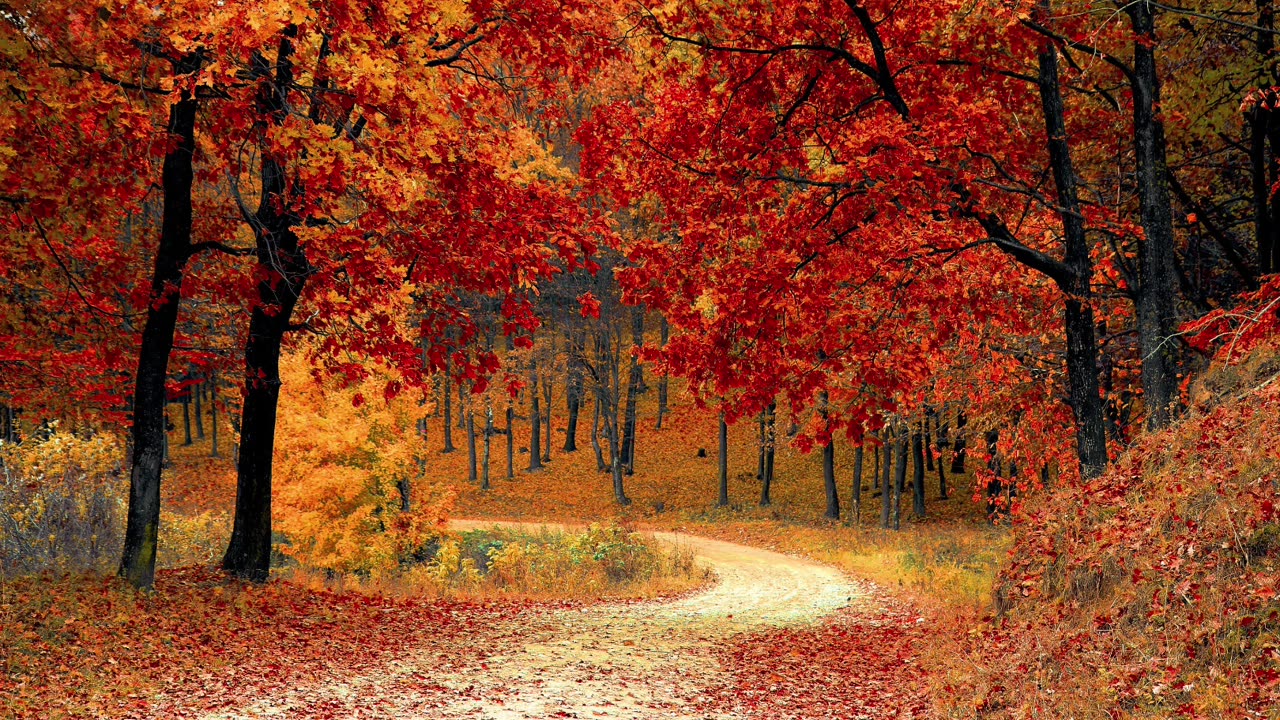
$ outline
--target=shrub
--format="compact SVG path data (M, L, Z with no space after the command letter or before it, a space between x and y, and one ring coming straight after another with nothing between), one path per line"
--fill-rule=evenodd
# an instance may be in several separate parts
M0 442L0 578L43 572L65 573L74 571L107 569L118 557L121 545L124 510L120 465L121 449L116 438L101 434L83 436L59 431L55 425L43 437L18 444Z

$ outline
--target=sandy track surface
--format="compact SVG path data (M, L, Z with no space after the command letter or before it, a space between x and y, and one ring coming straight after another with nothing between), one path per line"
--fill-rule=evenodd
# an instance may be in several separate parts
M813 622L855 601L861 592L837 570L821 564L765 550L685 534L653 532L659 541L691 550L699 562L716 573L716 582L705 590L673 601L600 605L582 609L550 611L543 622L519 634L508 652L488 657L477 668L443 668L438 657L412 653L376 674L336 679L321 686L295 689L285 697L269 698L219 718L293 717L426 718L489 720L518 720L552 718L615 718L621 720L657 718L724 718L703 708L706 689L725 685L728 680L709 652L733 634ZM450 526L462 530L504 525L538 529L542 524L454 520Z

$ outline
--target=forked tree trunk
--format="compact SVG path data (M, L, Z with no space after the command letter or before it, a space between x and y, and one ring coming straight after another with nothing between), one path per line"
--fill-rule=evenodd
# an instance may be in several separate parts
M266 122L261 123L264 139L261 151L261 198L254 225L258 261L263 279L258 284L258 301L252 312L245 352L245 386L238 462L236 508L231 538L223 560L223 569L241 578L261 583L268 578L272 546L271 502L272 464L278 403L281 384L279 366L282 342L311 268L294 228L301 220L290 208L287 166L265 147ZM282 124L286 115L285 98L293 82L292 53L296 27L290 26L281 37L273 82L262 86L258 98L259 112L274 125ZM261 57L254 70L259 77L267 77L271 69Z
M763 507L771 505L771 489L774 477L774 472L776 445L776 403L771 403L765 411L765 437L766 441L764 470L761 489L760 505Z

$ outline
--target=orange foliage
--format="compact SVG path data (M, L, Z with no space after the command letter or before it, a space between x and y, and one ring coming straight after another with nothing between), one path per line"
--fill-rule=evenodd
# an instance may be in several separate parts
M947 660L950 671L939 683L951 717L971 717L976 707L984 717L1235 718L1270 716L1280 704L1280 517L1277 513L1280 440L1274 430L1280 399L1274 348L1265 346L1243 364L1213 369L1194 387L1192 415L1168 431L1147 436L1101 479L1060 489L1031 511L1016 529L1016 543L997 587L999 613L965 643L966 661Z
M205 568L158 572L154 594L138 594L115 579L68 577L63 579L31 578L0 586L0 662L0 714L6 718L52 720L75 717L184 717L236 709L236 704L293 688L306 681L376 671L407 648L432 654L443 669L493 653L529 627L532 619L519 604L484 605L450 602L395 599L311 591L285 581L258 587L241 585ZM412 692L438 702L447 689L423 685Z

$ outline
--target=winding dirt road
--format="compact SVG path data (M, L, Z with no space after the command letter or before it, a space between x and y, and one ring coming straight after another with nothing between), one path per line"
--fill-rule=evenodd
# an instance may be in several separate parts
M684 534L653 533L662 542L689 549L718 579L708 589L673 601L600 605L583 609L554 611L511 644L510 651L486 658L477 668L441 668L437 657L412 653L374 675L350 678L292 692L289 697L265 699L235 713L215 716L219 718L314 717L311 707L348 705L345 699L376 694L384 698L374 713L359 713L351 717L438 718L453 720L516 720L554 718L606 718L622 720L657 718L724 718L703 709L706 690L728 682L710 651L734 634L813 622L852 603L861 592L834 568L778 553ZM424 678L451 698L447 703L430 702L402 689ZM460 530L515 524L486 521L455 521L450 524Z

